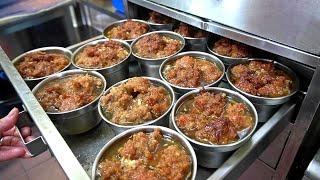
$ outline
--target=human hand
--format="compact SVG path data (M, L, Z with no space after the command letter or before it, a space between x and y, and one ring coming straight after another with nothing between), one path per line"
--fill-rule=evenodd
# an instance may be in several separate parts
M17 108L13 108L8 115L1 119L0 120L0 162L20 157L29 157L27 148L24 145L20 138L18 130L15 125L19 117L19 112ZM22 136L27 142L33 139L31 135L31 131L30 127L24 127L22 128L21 129L21 134Z

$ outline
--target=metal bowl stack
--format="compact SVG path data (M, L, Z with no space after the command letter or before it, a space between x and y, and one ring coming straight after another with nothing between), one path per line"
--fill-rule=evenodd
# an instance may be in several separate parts
M238 93L228 89L213 87L209 87L207 88L194 90L185 94L180 98L178 100L174 106L171 113L170 118L170 126L178 132L191 143L196 152L198 160L198 164L204 167L211 168L218 168L230 155L233 151L240 147L249 140L256 128L258 123L258 115L256 110L252 103L245 97ZM208 144L202 143L191 138L184 134L176 124L176 115L180 106L186 101L189 100L199 93L201 91L205 91L217 93L221 92L226 94L228 98L237 102L243 103L249 108L249 112L253 115L254 125L251 130L246 136L239 140L233 143L229 144L220 145Z
M99 113L103 120L108 123L114 131L118 134L126 130L136 127L150 125L169 126L169 114L176 101L175 95L173 89L166 83L156 78L148 77L142 77L151 81L151 83L157 86L161 86L163 87L168 91L170 95L171 101L170 107L168 108L166 112L159 117L153 120L148 121L142 124L134 125L122 125L112 122L106 117L104 112L101 106L101 98L99 101L98 107ZM103 95L110 93L111 89L120 85L127 82L127 81L131 79L127 79L122 81L115 84L106 90Z
M132 49L132 53L135 58L138 62L139 64L143 75L153 77L160 78L159 71L160 66L162 62L166 59L171 57L177 54L182 51L185 45L185 41L183 37L179 34L174 32L168 31L155 31L143 35L136 39L131 45ZM179 40L181 42L181 46L179 50L176 52L168 56L154 59L141 57L136 54L135 45L139 40L146 36L150 35L152 34L158 34L163 35L169 37L173 39Z
M146 24L148 27L148 31L146 32L150 32L151 30L151 28L148 22L142 20L136 19L125 19L123 20L117 21L109 25L103 30L102 35L107 39L117 39L115 38L111 38L107 36L107 34L111 29L120 25L129 20L136 22L143 23L141 24ZM129 44L130 44L136 39L130 39L126 40L122 40L128 43ZM119 40L121 40L120 38Z
M132 51L130 45L126 42L121 40L111 39L113 40L105 39L99 39L101 40L96 40L88 43L84 45L79 48L73 53L71 62L74 67L87 71L96 71L102 74L105 78L107 82L108 87L120 81L128 78L129 76L129 61L131 54ZM108 67L102 68L87 68L81 67L76 64L76 59L78 54L83 51L86 47L104 43L107 41L114 41L118 42L129 52L127 57L116 64Z
M97 77L103 81L103 87L100 94L90 103L86 105L76 109L68 111L62 112L46 112L61 133L69 135L78 134L85 132L91 129L97 125L101 120L98 111L97 107L99 98L101 97L106 87L106 82L103 76L99 73L94 71L72 70L67 71L52 75L38 84L38 85L34 87L32 91L34 95L42 88L48 83L54 80L59 79L66 77L70 75L79 74L88 74Z
M72 52L69 50L65 48L61 47L42 47L44 48L40 48L32 50L22 54L14 59L12 62L15 65L21 61L27 54L36 52L40 51L48 53L55 53L64 55L68 60L69 61L68 65L59 71L53 74L55 74L67 70L70 66L71 64ZM27 78L23 78L30 89L34 88L38 83L50 76L49 74L48 76L46 76L38 78L31 78L33 79ZM53 75L52 73L51 75Z
M210 54L204 52L194 51L189 51L187 52L183 52L169 58L162 62L162 63L159 69L159 73L162 80L169 84L173 89L176 94L177 98L181 96L186 93L201 87L197 87L193 88L183 87L173 84L168 81L163 73L164 73L164 69L167 64L172 62L176 60L185 56L188 56L200 58L207 61L214 63L223 73L220 78L213 82L204 86L205 87L209 87L218 86L224 75L225 69L225 67L221 60L220 60L216 57Z
M248 61L231 65L228 68L226 73L226 77L228 82L232 89L233 89L239 92L245 96L253 103L257 110L259 115L259 122L266 122L277 109L280 105L285 103L290 100L297 91L298 91L299 87L299 80L297 76L291 69L284 65L275 61L266 59L260 59L254 58L256 59L248 59ZM235 66L241 64L246 64L253 60L263 61L266 62L270 62L274 64L275 68L279 69L283 71L292 78L293 82L293 87L292 91L289 95L281 97L272 98L266 97L256 96L245 92L238 88L232 83L231 78L231 69Z
M102 157L103 157L104 153L109 150L112 146L123 139L132 135L135 133L142 132L153 132L156 128L160 129L163 136L177 141L181 143L181 144L185 149L188 153L190 155L192 164L191 168L192 174L190 180L195 180L197 171L197 158L193 149L189 142L182 136L178 133L168 128L160 126L141 126L143 127L138 127L131 129L128 130L116 136L109 141L100 151L96 157L92 168L92 174L91 179L96 180L94 179L99 179L98 167Z

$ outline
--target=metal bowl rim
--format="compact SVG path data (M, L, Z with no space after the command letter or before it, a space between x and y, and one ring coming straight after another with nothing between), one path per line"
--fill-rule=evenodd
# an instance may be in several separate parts
M72 52L68 49L63 47L53 46L49 46L47 47L43 47L31 50L24 53L20 55L13 60L12 61L13 64L15 64L21 61L23 57L30 53L37 52L37 51L41 51L45 52L49 50L60 50L58 51L69 53L67 54L71 56L70 57L66 56L66 57L68 60L68 64L62 69L49 75L37 78L27 79L28 78L23 78L26 82L30 81L34 81L41 80L45 79L52 75L54 75L58 73L62 72L68 68L73 63L71 62L72 56ZM57 54L61 54L63 53L59 53Z
M43 80L35 86L32 90L32 92L34 95L35 97L35 93L42 87L48 83L52 81L57 79L62 78L68 75L79 74L88 74L97 77L101 79L103 83L103 87L100 94L92 101L89 103L85 105L75 109L67 111L61 112L48 112L46 111L47 114L52 115L57 115L66 114L78 111L83 109L93 104L98 101L101 96L102 96L107 85L107 83L104 77L99 72L93 71L86 71L79 69L72 69L74 70L70 70L62 72L59 73L51 76L46 79Z
M105 32L110 28L114 26L115 28L118 25L122 24L127 21L130 20L137 22L138 22L148 25L148 31L146 33L150 32L151 28L150 24L146 21L138 19L125 19L121 20L114 22L110 24L106 27L103 29L102 34L106 39L110 39L114 40L115 39L125 41L125 42L129 42L133 41L138 38L137 36L137 38L124 40L115 38L110 38L106 36Z
M188 92L178 99L174 106L170 115L172 120L173 125L178 132L182 135L189 141L195 144L203 147L212 148L227 148L234 147L238 145L240 145L250 139L250 138L255 131L257 127L258 121L258 115L255 107L254 106L246 97L239 93L235 91L229 89L217 87L206 87L203 89L198 89ZM198 94L201 90L210 91L216 91L228 93L238 97L243 100L244 100L251 109L253 111L253 115L255 119L255 122L253 127L252 128L250 133L248 134L242 139L232 143L219 145L217 144L206 144L193 139L184 134L176 124L175 116L175 112L178 108L177 105L187 97L194 94Z
M147 20L145 21L150 24L152 26L173 26L174 24L174 22L169 23L165 24L160 23L156 23L150 20L150 18Z
M169 89L169 92L172 98L172 101L169 107L166 112L161 115L161 116L157 118L146 122L141 124L133 125L123 125L112 122L105 117L103 112L102 111L101 101L101 97L106 95L111 89L120 85L135 77L129 78L121 81L115 84L110 87L104 92L103 93L99 100L98 105L98 109L99 113L103 120L112 125L119 128L125 128L127 129L134 128L136 127L149 125L158 121L168 114L174 106L176 100L175 99L175 94L172 88L168 84L161 80L157 78L150 77L144 76L140 76L143 78L145 78L151 81L156 81L162 85L163 86Z
M136 58L147 61L154 61L163 60L173 56L177 54L183 50L185 46L185 41L184 37L177 33L172 31L154 31L142 35L134 40L131 45L132 49L132 55ZM152 34L163 34L167 35L169 34L177 37L177 41L178 39L181 43L181 46L179 50L176 52L168 56L163 57L159 58L154 58L156 59L142 57L138 56L133 50L133 48L137 42L141 39L146 36L150 35Z
M106 151L115 143L125 137L129 135L131 135L138 132L141 132L152 129L153 131L158 128L163 132L168 133L166 134L174 135L177 137L177 141L182 142L187 146L186 148L190 157L191 157L192 165L192 175L191 179L194 180L196 176L197 172L197 158L194 150L189 141L182 136L182 135L175 131L169 128L161 126L149 125L147 126L142 126L129 129L117 135L111 139L104 145L96 156L95 160L92 166L91 177L93 179L95 179L98 166L98 164L105 151Z
M212 86L218 83L224 77L225 71L225 67L223 63L220 59L213 55L205 52L197 51L185 51L187 52L182 52L175 55L169 58L168 57L165 61L164 60L160 66L159 71L160 76L162 80L171 86L178 89L185 90L194 90L199 88ZM190 53L191 57L193 53L196 57L201 56L208 56L212 59L207 61L213 61L216 63L220 63L220 64L222 67L222 75L215 81L204 86L195 87L189 88L191 87L183 87L173 84L167 80L166 79L163 75L162 70L166 64L167 63L170 61L178 60L176 59L179 58L189 55Z
M270 101L277 100L282 100L288 98L292 96L298 92L300 82L295 72L293 71L288 67L274 60L257 58L251 58L247 60L249 61L247 62L241 62L233 64L229 66L226 72L226 78L228 82L232 87L233 88L242 94L243 94L248 97L251 98L262 100L266 100ZM229 76L231 69L232 68L237 65L242 64L246 64L250 62L255 60L256 61L260 61L271 62L276 65L279 66L280 66L286 70L288 74L293 76L293 80L296 84L296 88L289 94L285 96L277 97L273 98L253 95L243 91L235 86L231 81Z
M71 61L72 65L79 69L81 69L87 71L99 71L113 68L121 64L130 58L132 51L131 46L126 42L122 40L114 39L97 39L99 40L95 40L83 45L77 49L76 49L72 55ZM129 52L126 58L125 58L119 62L113 65L107 67L101 68L87 68L78 66L75 61L78 54L83 51L83 49L87 47L87 46L101 44L108 41L115 41L121 43L121 45L126 47L129 51Z

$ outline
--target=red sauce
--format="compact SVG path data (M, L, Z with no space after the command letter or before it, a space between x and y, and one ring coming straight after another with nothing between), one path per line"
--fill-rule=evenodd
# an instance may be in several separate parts
M15 65L15 66L19 72L22 77L27 79L31 79L43 77L53 74L63 69L69 64L69 60L68 59L65 55L54 53L50 53L39 51L36 52L28 53L21 61L16 64Z
M214 82L219 79L222 75L223 74L221 70L216 66L216 64L206 60L199 58L189 56L185 56L183 57L178 59L173 62L166 65L165 64L164 70L163 72L165 77L170 83L183 87L197 87L209 84Z
M149 29L149 27L147 24L135 21L133 21L129 19L120 25L113 28L109 31L108 31L106 36L109 38L125 40L129 40L137 38L143 34L147 33Z
M166 179L181 180L190 179L191 175L191 157L180 143L174 140L164 137L161 133L159 129L155 129L154 132L148 134L143 132L136 133L129 137L124 139L111 147L103 156L98 168L99 171L103 180L112 179L124 179L151 180Z
M235 142L240 139L237 132L249 128L249 132L253 127L254 123L253 118L246 105L242 103L236 102L228 99L224 93L201 92L192 98L186 101L179 107L176 119L177 126L188 136L193 139L200 142L208 144L229 144Z
M272 62L256 61L251 61L247 64L242 64L235 66L231 69L231 80L234 85L243 91L244 91L253 95L265 97L269 97L273 98L276 97L280 97L288 95L291 93L292 89L293 82L291 77L287 75L284 71L276 68Z
M251 55L251 51L250 47L241 43L234 41L230 39L224 38L222 38L215 42L212 48L213 51L220 55L235 58L245 58L250 56Z
M103 85L102 80L96 77L91 75L79 74L71 75L58 79L54 80L50 82L45 85L41 89L37 91L35 95L38 100L43 108L48 112L61 112L73 110L81 107L86 105L90 103L98 97L102 91Z
M101 105L104 111L107 118L112 122L123 125L132 125L141 124L145 122L153 120L161 116L167 111L171 104L171 99L169 93L165 88L161 86L157 86L151 83L148 79L140 77L136 77L130 79L125 83L111 89L110 93L107 94L101 98Z
M129 56L129 53L127 49L120 43L119 42L110 40L100 44L92 45L85 47L82 52L81 52L76 56L75 63L77 66L85 68L103 68L111 66L116 64L120 62Z

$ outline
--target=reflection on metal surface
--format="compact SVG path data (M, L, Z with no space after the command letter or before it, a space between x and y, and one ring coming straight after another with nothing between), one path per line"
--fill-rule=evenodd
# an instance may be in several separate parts
M270 0L266 1L262 0L235 0L203 0L200 2L197 0L186 0L182 3L176 3L179 1L165 0L150 0L156 3L198 16L204 18L208 19L221 24L268 39L314 54L320 55L320 36L317 36L320 26L320 20L318 16L320 9L320 1L316 0L302 1L288 1Z
M0 26L20 20L26 18L40 15L54 9L68 5L72 4L72 0L45 0L47 1L39 0L28 0L26 1L22 1L14 4L3 9L1 9L0 14L1 19L0 20Z
M319 174L320 170L320 148L317 153L310 163L305 173L305 177L306 176L311 179L314 180L319 180L320 178L320 172Z
M144 0L128 0L129 2L167 15L173 18L186 23L219 35L227 37L235 40L270 52L279 55L296 61L307 65L312 67L316 67L320 62L320 57L313 54L308 50L303 51L295 48L291 45L285 45L281 42L279 38L266 38L260 33L254 33L251 31L246 31L223 24L224 20L230 19L228 12L222 12L217 15L222 18L222 22L216 21L205 20L196 16L190 14L194 13L205 12L210 14L215 14L218 13L214 10L218 8L209 9L211 2L218 2L220 8L226 1L218 1L204 0L197 4L205 4L206 10L204 11L198 11L192 12L188 8L188 13L182 11L178 11L174 9L158 4L162 2L170 3L169 7L173 7L178 8L181 6L187 6L190 8L189 5L193 0L186 0L189 2L179 3L178 5L177 1L165 0L157 0L156 3L150 1ZM280 31L271 31L277 35L281 34L286 37L288 36L290 40L294 40L294 35L289 36L291 28L289 29L285 28ZM278 22L268 23L263 23L263 21L259 21L258 26L263 29L263 28L268 29L269 25ZM318 42L317 38L311 38L313 42L319 49L319 55L320 53L320 38ZM238 16L232 16L235 17L240 17L242 14L242 19L246 19L245 14L249 13L252 16L254 16L253 12L249 11L250 12L244 12ZM236 22L240 24L242 20L238 18ZM204 3L208 1L208 6ZM257 2L256 0L251 2ZM244 5L240 6L243 8ZM236 1L231 1L234 3ZM133 9L129 7L128 9ZM128 14L131 15L131 12ZM312 45L310 42L310 46Z

